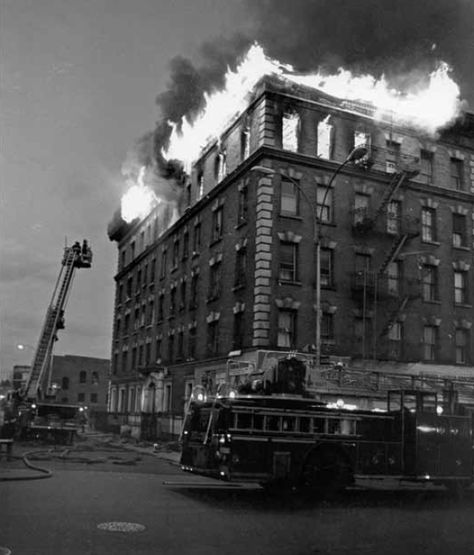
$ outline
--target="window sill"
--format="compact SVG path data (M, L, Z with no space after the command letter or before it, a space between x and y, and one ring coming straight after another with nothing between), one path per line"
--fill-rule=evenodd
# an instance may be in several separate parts
M423 302L429 304L440 305L442 304L441 301L437 300L432 300L422 299Z
M453 245L452 248L455 249L467 252L470 252L470 248L468 246L460 245L462 246L457 246Z
M248 222L249 221L241 219L234 227L234 229L238 229L248 224Z
M303 219L300 215L287 213L283 212L279 212L279 217L292 220L299 221L303 221Z
M422 240L422 244L425 244L435 246L437 247L441 245L441 243L437 241L431 240ZM425 254L429 254L428 252Z
M278 285L284 285L301 286L303 282L291 280L287 280L277 279Z
M222 235L221 237L215 238L211 240L210 245L211 247L218 243L222 240Z
M472 305L467 303L454 303L454 307L457 308L472 308Z

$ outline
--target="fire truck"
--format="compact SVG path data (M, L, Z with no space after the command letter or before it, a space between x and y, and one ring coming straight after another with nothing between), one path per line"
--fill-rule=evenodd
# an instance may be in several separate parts
M56 402L56 385L51 383L52 358L54 345L58 338L56 333L65 327L64 320L65 309L72 285L76 270L84 268L90 268L92 263L92 252L86 240L82 244L76 241L71 247L65 246L59 273L47 311L32 363L31 370L24 387L14 392L12 396L12 401L17 422L17 434L20 438L33 439L42 439L58 442L71 442L80 424L82 407L78 405L60 404Z
M200 385L195 387L187 408L181 437L182 445L181 470L229 481L260 483L265 486L285 485L322 493L343 489L354 484L361 485L375 479L402 483L406 481L442 485L459 492L473 483L473 415L459 402L454 387L434 388L432 384L421 386L420 376L411 376L412 387L386 390L386 407L366 411L340 402L323 402L305 387L304 366L297 359L281 360L273 380L251 379L238 387L222 384L213 395Z

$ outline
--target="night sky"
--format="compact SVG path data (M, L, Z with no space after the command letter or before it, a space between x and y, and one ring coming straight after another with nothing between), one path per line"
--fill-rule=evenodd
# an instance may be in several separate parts
M474 65L474 0L313 0L225 0L0 0L0 119L0 319L1 377L8 377L14 364L31 364L33 350L18 351L16 344L36 345L59 269L64 243L88 238L95 254L92 270L78 270L66 312L66 329L60 332L54 353L110 357L116 256L116 244L109 241L105 230L127 186L120 169L137 140L149 132L162 133L163 121L198 111L202 92L219 86L226 66L235 62L253 40L259 39L269 54L304 71L322 66L331 71L341 65L356 70L390 74L416 70L429 71L438 58L450 62L472 112L474 101L472 69Z

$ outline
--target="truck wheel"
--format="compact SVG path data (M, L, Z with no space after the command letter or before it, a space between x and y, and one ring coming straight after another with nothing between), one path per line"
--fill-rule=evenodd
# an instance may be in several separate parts
M303 489L307 489L314 492L325 494L341 492L353 482L353 477L352 470L348 461L345 456L336 449L328 448L324 448L312 452L308 457L303 467L301 479Z

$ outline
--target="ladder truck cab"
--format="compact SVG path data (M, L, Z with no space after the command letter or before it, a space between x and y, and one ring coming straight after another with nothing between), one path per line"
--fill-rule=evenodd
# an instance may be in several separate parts
M45 439L57 442L65 441L70 442L78 429L83 418L84 407L77 405L55 403L56 389L51 383L51 375L54 343L58 340L57 331L65 328L64 313L76 270L84 268L90 268L92 263L92 250L85 239L82 244L78 240L71 246L65 247L57 280L47 311L32 363L30 373L24 388L15 392L14 397L17 410L17 425L18 435L23 438Z

